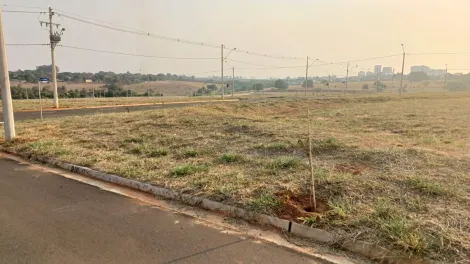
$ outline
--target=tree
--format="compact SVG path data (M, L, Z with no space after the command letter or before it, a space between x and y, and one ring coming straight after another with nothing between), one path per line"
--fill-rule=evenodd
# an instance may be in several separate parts
M469 90L469 85L464 81L452 81L447 84L447 89L452 92L459 91L465 91Z
M313 88L314 86L313 81L311 80L307 80L307 88ZM302 87L305 88L305 81L303 81Z
M411 82L419 82L425 80L429 80L429 79L428 75L424 72L411 72L408 76L408 80Z
M264 87L263 83L257 83L253 85L253 89L256 91L260 91L264 89Z
M330 86L329 85L329 81L325 80L321 80L321 82L320 83L324 85L326 87Z
M209 84L208 86L207 84L207 89L211 92L216 91L217 90L217 86L214 84Z
M288 88L288 84L284 81L285 80L279 79L275 81L274 87L277 89L283 90L287 90Z
M378 80L373 83L373 84L376 88L378 93L379 92L380 92L384 90L387 86L382 82Z
M368 84L363 84L362 89L363 90L368 90L369 89L369 85Z

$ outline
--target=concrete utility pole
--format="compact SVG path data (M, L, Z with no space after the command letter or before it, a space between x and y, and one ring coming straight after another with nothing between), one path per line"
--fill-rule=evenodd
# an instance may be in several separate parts
M392 88L394 88L394 73L395 71L393 67L392 72Z
M232 67L232 98L234 97L235 87L235 69L236 68Z
M304 88L305 94L306 97L307 95L307 90L308 74L309 62L309 58L307 55L306 70L305 84Z
M402 71L400 85L400 89L399 93L401 97L402 96L403 90L403 82L404 74L405 58L405 53L404 46L405 45L401 44L403 52L403 58L402 67Z
M148 72L147 73L147 96L150 100L150 76Z
M49 21L50 41L51 52L52 68L52 78L53 86L54 104L54 108L59 108L58 95L56 74L55 54L54 52L56 44L60 41L60 36L58 41L56 38L56 34L54 34L53 29L54 24L53 23L53 18L54 12L53 12L51 7L49 7Z
M350 63L348 63L347 66L347 72L345 84L345 92L347 95L348 89L348 85L349 71L349 67Z
M329 74L328 89L330 96L331 94L331 75Z
M14 119L12 102L10 86L10 82L8 68L6 49L4 37L2 15L2 11L0 8L0 69L0 73L2 101L3 112L4 116L4 120L5 140L9 141L13 140L16 136L15 125Z
M445 91L447 88L447 82L448 68L447 64L446 64L445 79L443 90L443 93L445 93Z
M224 89L225 91L224 82L224 68L223 70L224 66L224 46L225 45L221 44L221 82L222 96L222 100L224 100Z

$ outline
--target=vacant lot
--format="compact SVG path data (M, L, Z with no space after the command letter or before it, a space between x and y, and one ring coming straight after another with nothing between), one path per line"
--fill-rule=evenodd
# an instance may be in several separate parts
M184 192L207 197L256 211L275 215L332 231L342 236L372 241L409 255L426 256L443 262L452 261L468 262L470 258L470 159L469 155L470 145L470 94L455 94L444 96L432 95L400 98L387 96L319 99L288 99L224 105L210 105L179 109L113 114L22 122L18 124L19 139L11 143L3 143L3 148L29 155L44 155ZM310 121L312 129L314 164L319 212L310 212L308 200L310 181L307 155L307 125Z

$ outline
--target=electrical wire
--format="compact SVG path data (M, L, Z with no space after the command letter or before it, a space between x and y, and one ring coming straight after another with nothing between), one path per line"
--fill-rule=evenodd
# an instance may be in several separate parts
M407 55L412 55L410 56L419 55L457 55L466 54L470 54L470 52L449 52L445 53L407 53Z
M88 24L104 28L127 33L150 37L164 40L177 42L187 44L213 48L221 48L221 46L219 45L209 43L199 42L189 40L180 38L175 38L163 36L152 33L125 27L121 26L95 19L87 18L85 19L97 21L97 22L88 21L82 18L86 17L78 18L81 16L67 12L57 12L56 14L69 19ZM226 46L222 46L224 50L230 50L234 52L263 57L281 59L292 59L296 60L301 59L297 57L277 56L259 53L252 52L247 50L242 50L235 48L231 48Z
M356 62L366 61L380 59L394 57L400 56L403 54L394 54L396 55L392 55L377 57L369 58L356 60L344 61L342 62L328 63L313 65L316 66L320 66L335 65L347 63Z
M27 44L19 43L13 43L11 44L6 44L6 46L48 46L51 44L31 44L25 43Z
M190 75L196 75L208 73L218 72L222 71L219 69L217 70L209 71L194 73L187 74ZM225 70L229 70L232 68L226 68L228 69L223 69Z
M56 45L58 46L66 48L74 49L79 50L89 51L103 53L111 54L128 56L139 57L153 58L164 59L168 59L187 60L217 60L220 58L212 58L192 57L177 57L159 56L149 55L137 54L118 52L116 52L101 50L72 46L64 45Z
M261 66L269 68L274 68L272 67L276 68L281 67L283 66L276 66L260 64L246 62L232 59L225 59L228 61L236 62L244 64L257 66ZM294 66L297 67L306 67L304 66Z
M26 11L10 10L2 10L3 13L22 13L37 14L45 13L46 12L30 11Z
M40 9L45 10L45 8L41 7L26 6L16 5L12 5L2 4L2 6L7 7L19 8L34 9Z

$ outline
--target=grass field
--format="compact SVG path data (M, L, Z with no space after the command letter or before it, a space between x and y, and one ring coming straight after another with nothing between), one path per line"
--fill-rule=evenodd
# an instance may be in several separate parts
M28 155L43 155L146 182L213 199L259 212L275 215L334 232L340 236L375 242L407 255L423 256L444 262L470 263L470 122L470 93L452 93L445 95L408 95L401 99L395 96L358 96L346 98L302 99L289 99L209 105L178 109L100 115L31 121L17 122L18 139L10 143L1 143L4 149ZM310 186L308 160L306 155L307 125L310 121L312 129L315 176L319 211L311 212L308 201Z
M88 98L66 99L59 99L60 109L75 108L85 108L105 106L130 105L139 104L155 104L177 102L206 101L210 101L221 100L221 96L208 96L194 97L174 96L169 97L133 97L125 98L127 97L109 98L94 98L96 99ZM13 107L15 111L40 110L40 103L38 99L31 99L29 100L13 100ZM42 105L44 109L49 109L53 107L53 99L42 99ZM226 99L232 99L232 96L227 96ZM240 96L235 96L235 99L240 98ZM0 101L0 107L2 105Z
M403 85L404 91L410 93L433 92L442 92L444 85L444 80L435 80L416 82L412 83L407 80L403 80ZM365 83L369 86L369 91L376 91L376 87L374 85L374 81L350 81L348 84L348 91L363 91L362 88ZM387 87L382 93L398 93L400 85L400 80L399 79L392 81L382 81ZM330 87L332 91L344 90L346 85L341 82L331 82ZM297 90L301 91L305 89L298 85L290 85L288 90ZM321 88L325 91L329 90L327 86L319 83L314 83L315 88Z

